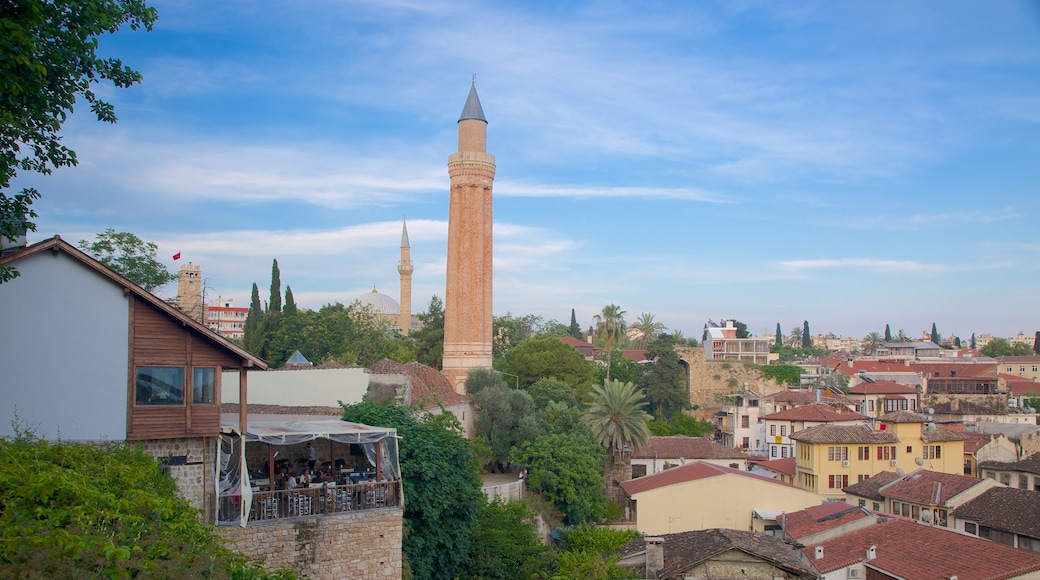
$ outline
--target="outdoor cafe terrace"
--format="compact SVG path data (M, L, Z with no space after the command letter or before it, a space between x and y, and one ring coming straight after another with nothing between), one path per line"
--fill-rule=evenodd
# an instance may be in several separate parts
M252 415L248 416L246 433L239 433L237 415L224 415L220 447L217 524L242 526L290 518L305 518L395 507L403 505L396 433L396 429L375 427L318 416ZM317 474L320 481L305 483L302 479L303 471L310 468L312 448L314 460L313 474ZM292 487L289 477L290 473L297 485Z

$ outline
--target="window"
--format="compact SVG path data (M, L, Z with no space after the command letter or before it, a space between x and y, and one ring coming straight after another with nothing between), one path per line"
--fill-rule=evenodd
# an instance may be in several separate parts
M828 461L844 461L848 459L848 447L828 447Z
M875 511L876 512L880 510L880 506L878 502L874 502L872 503L873 507L873 511Z
M832 489L841 489L848 486L848 475L830 475L828 478L829 485L827 486Z
M906 453L908 454L912 454L912 446L909 446L909 444L906 448Z
M894 515L899 515L901 503L896 501L892 501L892 508L891 513L896 514Z
M964 527L964 531L969 534L978 535L977 524L968 522L965 522Z
M924 445L922 451L923 459L941 459L941 445Z
M781 436L786 436L787 434L787 425L780 425L780 432Z
M866 500L862 499L861 499L859 500L858 501L858 505L861 507L866 507Z
M746 450L750 448L749 443L749 437L743 437L742 440L742 449Z
M777 457L777 447L775 446L770 446L771 456L772 457Z
M1000 482L1006 486L1010 486L1010 474L1001 474L1000 477Z
M907 399L900 398L898 399L885 399L885 412L891 412L901 410L907 410L909 407L909 403Z
M871 399L867 401L868 405L868 411L873 412L874 410L874 401L875 400Z
M742 416L741 417L741 427L744 428L749 428L749 416L745 415L744 415Z
M916 520L921 518L920 517L920 510L919 506L913 504L912 509L912 513L911 517Z
M901 507L902 511L901 515L905 517L910 517L910 504L904 503L903 503Z
M771 424L770 427L770 436L775 436L776 434L776 426L775 424Z
M857 476L858 478L858 483L860 483L868 479L870 475L865 474L861 474ZM861 505L863 505L862 502Z
M209 404L214 402L215 390L215 369L211 367L203 367L199 368L193 368L193 391L192 404Z
M858 459L862 461L870 459L870 448L865 446L860 446L858 449Z
M1018 487L1022 489L1029 489L1028 480L1028 475L1020 474L1018 478L1019 482Z
M781 447L781 452L782 458L787 458L788 456L788 449L785 445L784 447Z
M135 403L139 405L182 405L184 401L184 367L136 367L135 372Z
M877 449L877 460L885 460L896 459L896 446L878 446Z

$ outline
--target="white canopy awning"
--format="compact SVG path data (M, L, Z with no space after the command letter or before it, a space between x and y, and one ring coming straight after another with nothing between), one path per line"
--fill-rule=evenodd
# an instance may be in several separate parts
M247 442L261 442L273 445L293 445L321 438L329 439L336 442L358 444L373 443L389 438L396 438L396 428L375 427L357 423L352 423L324 416L307 416L249 415L247 425L247 432L242 434ZM225 414L222 418L222 433L238 433L238 416Z

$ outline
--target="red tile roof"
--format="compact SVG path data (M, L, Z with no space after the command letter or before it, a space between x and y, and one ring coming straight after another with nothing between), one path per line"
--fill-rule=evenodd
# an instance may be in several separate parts
M938 378L949 378L982 377L986 376L995 377L996 367L996 363L988 362L990 363L911 363L911 369L922 374L923 377Z
M389 359L383 359L374 363L367 368L368 372L372 374L404 374L409 376L411 384L411 399L413 404L418 403L423 405L427 409L438 407L442 405L447 406L469 402L469 398L456 392L447 378L437 370L417 362L405 364L398 363Z
M835 501L822 504L798 511L783 514L778 520L787 534L792 538L796 540L861 519L871 517L870 511L841 501Z
M984 461L979 463L979 468L1000 471L1013 471L1040 475L1040 453L1036 453L1020 461L1014 462Z
M975 486L984 483L981 479L954 474L950 474L921 469L906 475L879 489L879 493L887 498L911 502L923 505L944 505L952 498Z
M701 461L696 461L661 472L621 483L621 487L630 497L636 494L677 484L726 475L732 475L756 479L769 484L793 487L775 479L751 473L741 469L735 469L712 464Z
M878 417L879 422L890 423L924 423L928 422L928 418L922 415L908 411L901 411L888 412Z
M1024 489L1005 487L995 487L984 492L977 497L954 509L951 515L956 518L970 520L992 528L1040 539L1040 492Z
M689 460L714 459L747 459L748 455L736 449L724 446L713 441L702 437L692 438L681 434L670 436L651 436L648 445L641 449L633 452L632 457L645 459L657 457L663 459L683 458Z
M761 462L756 465L770 470L779 473L789 476L794 476L796 472L796 459L792 457L769 461Z
M730 529L709 529L661 535L664 560L662 569L657 573L660 578L677 578L699 565L716 557L725 562L727 554L737 551L771 563L779 569L778 575L785 577L809 578L817 576L810 562L798 548L782 539L771 535ZM623 557L636 555L646 550L646 536L639 536L618 550Z
M823 558L814 559L814 546L805 546L804 551L818 571L824 574L861 562L890 576L909 579L947 579L955 576L964 580L994 580L1010 578L1040 570L1040 554L1022 550L942 528L929 526L902 519L891 519L886 522L860 530L820 544L824 550ZM867 549L875 547L875 559L865 562Z
M868 418L858 413L818 403L814 403L791 408L761 417L762 420L772 420L814 422L826 423L830 422L864 420Z
M850 426L842 425L825 424L798 431L789 436L793 440L817 444L825 443L872 444L899 443L898 437L893 432L876 430L864 425L854 425Z
M848 494L871 499L879 502L885 500L880 492L880 488L893 482L901 477L895 472L887 471L882 471L864 480L846 487L842 490Z

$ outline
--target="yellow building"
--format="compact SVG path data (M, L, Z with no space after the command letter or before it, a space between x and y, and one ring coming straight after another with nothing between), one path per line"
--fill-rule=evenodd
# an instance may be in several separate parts
M775 522L775 514L800 510L824 502L824 497L776 480L742 470L698 461L694 461L659 473L627 481L620 485L629 498L630 519L634 521L639 532L652 535L719 528L762 531Z
M790 437L796 442L796 485L829 498L845 499L844 488L864 480L877 472L898 470L911 471L922 466L930 470L944 473L959 474L963 471L964 435L935 425L922 416L905 410L884 414L873 427L860 425L854 426L824 425L797 432Z

